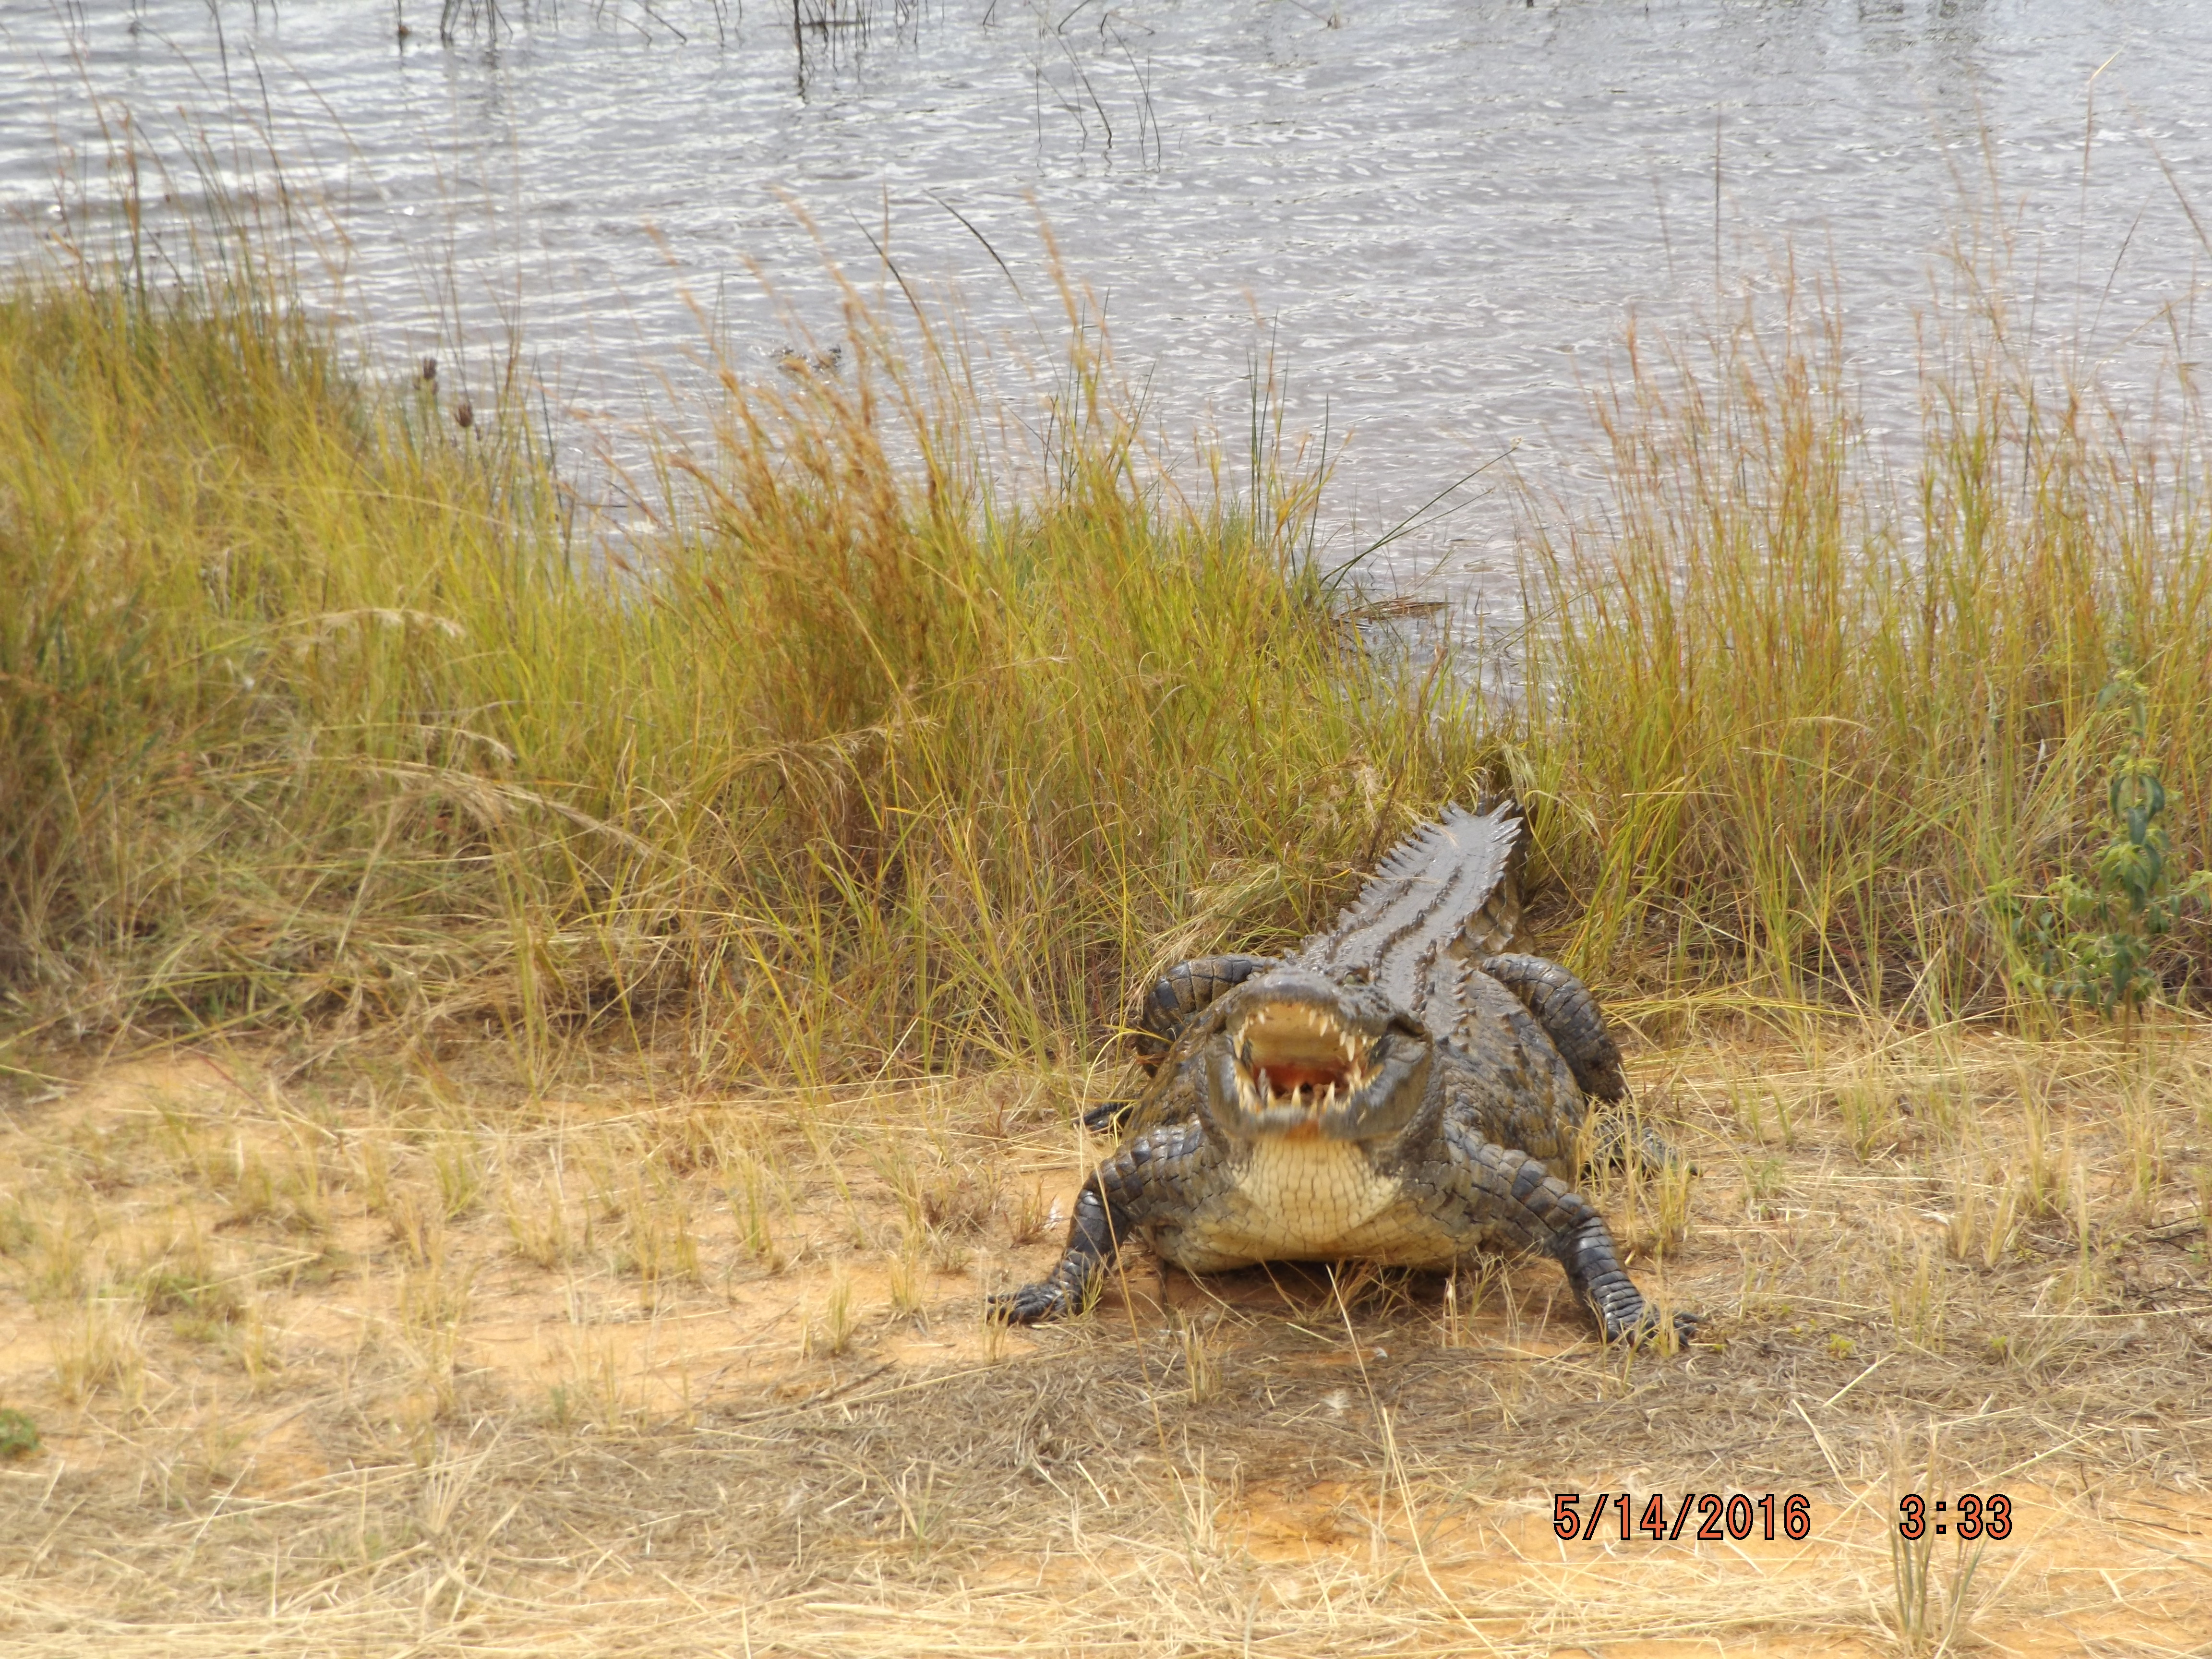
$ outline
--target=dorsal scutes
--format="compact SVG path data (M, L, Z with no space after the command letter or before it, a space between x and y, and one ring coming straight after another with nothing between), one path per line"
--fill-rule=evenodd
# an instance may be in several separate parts
M1398 843L1330 929L1307 940L1293 959L1297 964L1334 976L1362 972L1401 1006L1428 1021L1431 1000L1443 992L1446 976L1433 971L1470 922L1491 901L1504 878L1521 822L1508 801L1481 815L1449 805L1438 819ZM1453 1013L1441 1007L1435 1012L1449 1026Z

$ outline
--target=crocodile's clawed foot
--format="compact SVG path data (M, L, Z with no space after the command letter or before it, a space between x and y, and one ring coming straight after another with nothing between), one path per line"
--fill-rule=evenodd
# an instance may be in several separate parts
M1624 1171L1632 1166L1646 1176L1658 1176L1671 1164L1680 1163L1691 1176L1700 1174L1698 1164L1678 1152L1663 1137L1647 1126L1628 1122L1616 1115L1608 1118L1600 1129L1595 1158L1598 1167Z
M1012 1325L1030 1325L1067 1313L1072 1297L1063 1286L1049 1280L1026 1285L1013 1291L994 1294L987 1302L986 1317L992 1322Z
M1604 1337L1608 1343L1624 1343L1641 1348L1659 1334L1662 1326L1662 1312L1647 1301L1631 1317L1619 1318L1608 1316L1601 1321ZM1705 1322L1701 1315L1678 1310L1672 1316L1672 1328L1677 1345L1686 1344Z
M1139 1103L1132 1099L1103 1102L1084 1112L1079 1118L1083 1127L1091 1133L1103 1135L1119 1133Z

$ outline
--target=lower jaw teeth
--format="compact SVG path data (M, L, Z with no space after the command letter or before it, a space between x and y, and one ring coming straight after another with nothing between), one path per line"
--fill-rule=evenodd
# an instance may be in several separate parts
M1295 1111L1309 1115L1336 1109L1340 1102L1348 1102L1358 1091L1358 1084L1334 1081L1323 1085L1300 1085L1287 1091L1277 1091L1263 1072L1256 1077L1240 1074L1236 1083L1241 1103L1246 1111Z
M1299 1111L1310 1113L1334 1109L1340 1100L1340 1085L1330 1084L1325 1090L1310 1085L1302 1086L1286 1093L1268 1091L1264 1097L1264 1104L1271 1109ZM1246 1091L1247 1104L1255 1106L1262 1103L1257 1091ZM1352 1091L1343 1090L1342 1097L1348 1100Z

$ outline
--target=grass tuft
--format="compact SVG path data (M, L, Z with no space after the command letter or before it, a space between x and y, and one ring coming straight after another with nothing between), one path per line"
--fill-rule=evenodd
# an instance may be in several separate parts
M1784 1012L1814 1001L1936 1022L2042 1000L2008 921L2008 903L2087 869L2105 840L2107 771L2139 757L2165 781L2174 869L2202 866L2212 830L2212 731L2198 715L2212 692L2212 520L2201 408L2185 383L2148 417L2129 419L2082 385L2040 374L1987 269L1962 267L1920 371L1925 414L1917 471L1874 447L1857 416L1838 313L1790 293L1769 314L1747 312L1700 353L1628 340L1626 377L1599 401L1612 457L1605 512L1536 532L1528 591L1529 714L1511 776L1534 822L1538 872L1575 896L1567 958L1595 975L1671 990L1732 989L1746 1007ZM2212 936L2199 913L2154 952L2151 975L2182 996L2212 968Z

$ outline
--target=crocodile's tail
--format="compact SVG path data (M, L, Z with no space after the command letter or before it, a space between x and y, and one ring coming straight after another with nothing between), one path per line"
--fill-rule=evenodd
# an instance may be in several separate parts
M1593 994L1560 964L1528 954L1499 954L1480 958L1474 967L1510 990L1552 1041L1585 1095L1619 1109L1629 1099L1621 1054ZM1596 1167L1637 1168L1656 1176L1680 1156L1654 1129L1633 1121L1624 1110L1607 1112L1597 1122L1592 1162ZM1681 1159L1694 1174L1698 1166Z
M1448 1028L1457 1021L1458 1009L1449 990L1457 975L1437 971L1462 949L1480 955L1504 950L1519 922L1519 904L1512 864L1521 823L1510 800L1479 814L1448 805L1438 820L1401 842L1382 861L1375 875L1330 929L1307 940L1292 962L1336 978L1363 976L1423 1021Z

